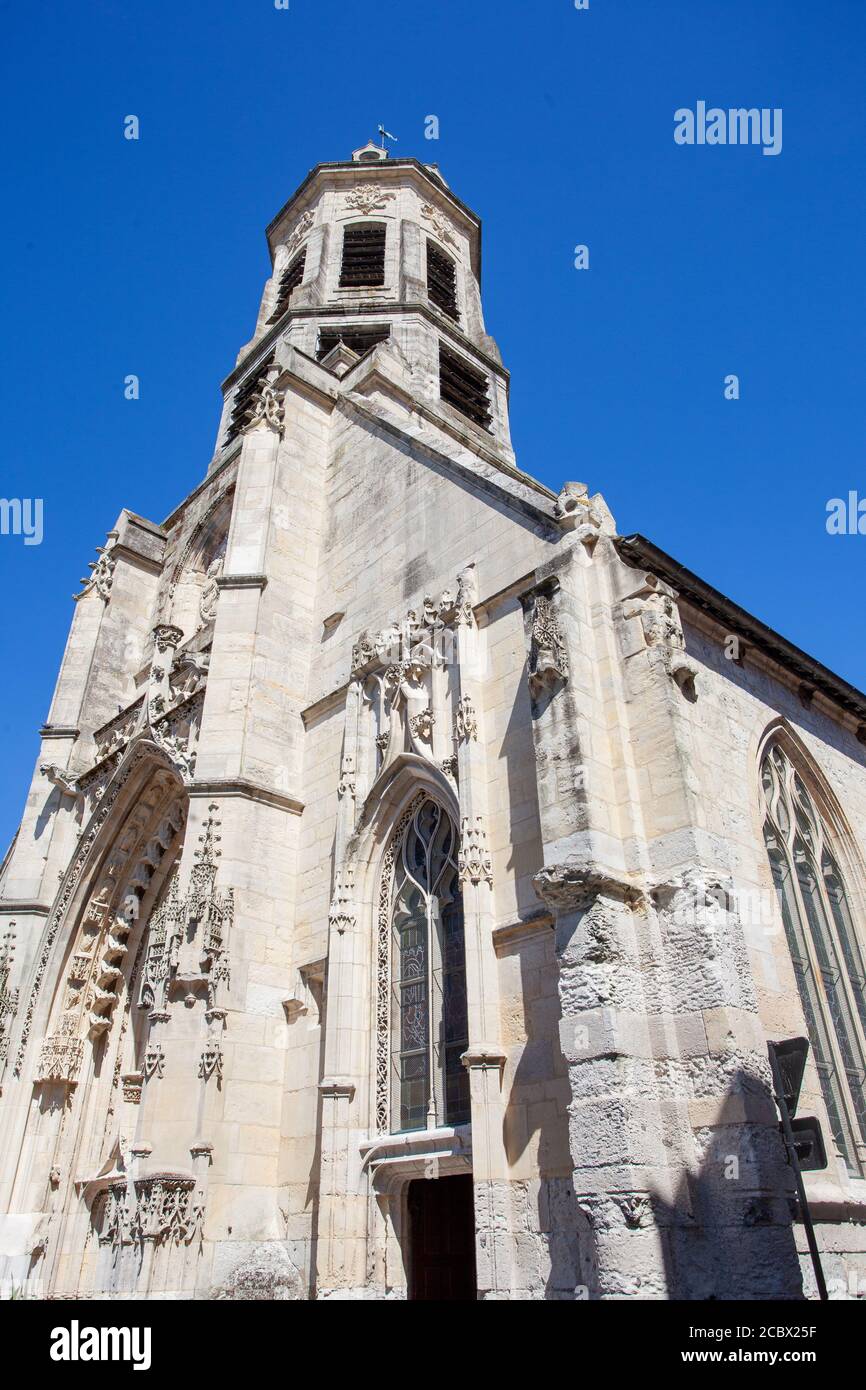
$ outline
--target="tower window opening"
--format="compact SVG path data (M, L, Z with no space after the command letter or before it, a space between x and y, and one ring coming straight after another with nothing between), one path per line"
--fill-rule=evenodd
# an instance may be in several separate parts
M225 441L226 446L238 436L253 417L258 399L267 377L267 373L274 360L274 354L270 353L250 375L246 377L236 389L229 423Z
M491 419L488 382L484 374L474 369L461 357L452 352L440 343L439 354L440 398L484 429L490 430Z
M456 295L456 271L454 262L432 242L427 240L427 274L428 296L431 302L456 322L459 318Z
M379 343L390 338L390 326L386 325L382 327L358 328L341 328L320 332L316 357L321 361L340 341L360 356Z
M385 256L386 228L384 223L363 224L347 226L344 231L341 273L339 282L341 287L373 287L385 285Z
M304 272L306 253L305 249L297 254L282 273L279 283L277 299L273 312L267 320L268 324L276 323L286 311L293 292L302 281Z

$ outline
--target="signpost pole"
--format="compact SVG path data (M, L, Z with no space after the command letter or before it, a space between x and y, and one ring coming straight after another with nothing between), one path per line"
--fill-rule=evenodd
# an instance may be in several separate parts
M805 1230L816 1281L821 1301L828 1301L828 1295L813 1225L798 1157L780 1070L774 1046L769 1043L768 1050L773 1079L776 1102L781 1116L783 1133L791 1167L793 1171L798 1195L800 1211Z

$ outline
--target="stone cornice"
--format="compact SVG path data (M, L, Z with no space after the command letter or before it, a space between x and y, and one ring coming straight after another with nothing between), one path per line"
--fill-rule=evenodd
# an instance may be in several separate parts
M351 1078L335 1076L323 1078L319 1083L318 1088L320 1093L323 1097L338 1098L344 1098L350 1101L354 1098L356 1087L355 1083Z
M154 575L160 575L163 570L163 561L147 556L118 541L112 549L111 554L113 559L123 559L137 568L142 569Z
M450 190L443 180L415 158L390 158L378 164L361 164L353 160L322 163L315 166L267 226L265 232L271 254L276 231L291 208L302 202L304 196L320 176L331 174L339 178L342 174L366 181L391 181L391 176L409 172L419 175L423 180L426 192L435 194L436 200L444 203L452 214L457 213L467 225L466 229L476 244L473 249L476 260L475 272L480 282L481 264L480 240L481 222L478 216Z
M246 574L225 574L216 578L216 585L219 590L256 589L264 590L268 582L267 576L260 573L250 573Z
M190 796L242 797L284 809L299 816L304 811L304 803L291 796L252 782L244 778L196 780L188 787Z
M747 653L750 646L761 652L798 682L818 690L832 703L866 725L866 695L807 654L687 569L640 534L633 534L614 541L620 556L629 565L644 568L668 583L678 592L680 600L703 613L720 625L725 632L742 636Z
M554 924L552 913L541 909L531 916L508 922L494 928L492 934L494 949L498 955L515 945L531 937L550 932Z
M507 1060L507 1054L500 1045L487 1043L470 1044L460 1058L462 1065L467 1069L495 1069L502 1072Z
M445 316L433 311L429 305L422 301L380 299L376 302L362 303L327 304L299 307L289 307L275 325L255 343L255 361L264 355L263 349L281 336L291 321L309 319L345 319L349 316L386 319L413 314L419 315L432 324L441 335L449 337L458 346L469 351L482 362L487 370L503 379L507 387L510 382L510 372L500 361L479 347L477 343ZM224 392L232 385L253 357L253 351L229 373L223 384ZM295 348L304 358L332 375L318 360Z

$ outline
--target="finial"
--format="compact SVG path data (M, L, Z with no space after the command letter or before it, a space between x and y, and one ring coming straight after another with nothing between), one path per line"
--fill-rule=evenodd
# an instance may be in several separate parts
M386 130L382 124L379 124L377 128L381 139L381 147L383 150L386 148L385 141L390 140L396 143L397 141L397 137Z

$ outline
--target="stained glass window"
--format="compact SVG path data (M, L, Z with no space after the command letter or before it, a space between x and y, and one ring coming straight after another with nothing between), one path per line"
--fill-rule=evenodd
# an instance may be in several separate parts
M394 1129L416 1130L469 1120L468 1074L460 1061L468 1042L463 914L456 860L456 833L449 815L430 799L422 801L406 826L395 860L391 921L392 1109L400 1118Z
M830 845L826 824L805 784L778 743L765 754L760 767L765 809L764 837L814 1059L834 1139L852 1175L863 1176L863 1163L857 1147L866 1144L866 978L863 952L856 932L844 881Z

